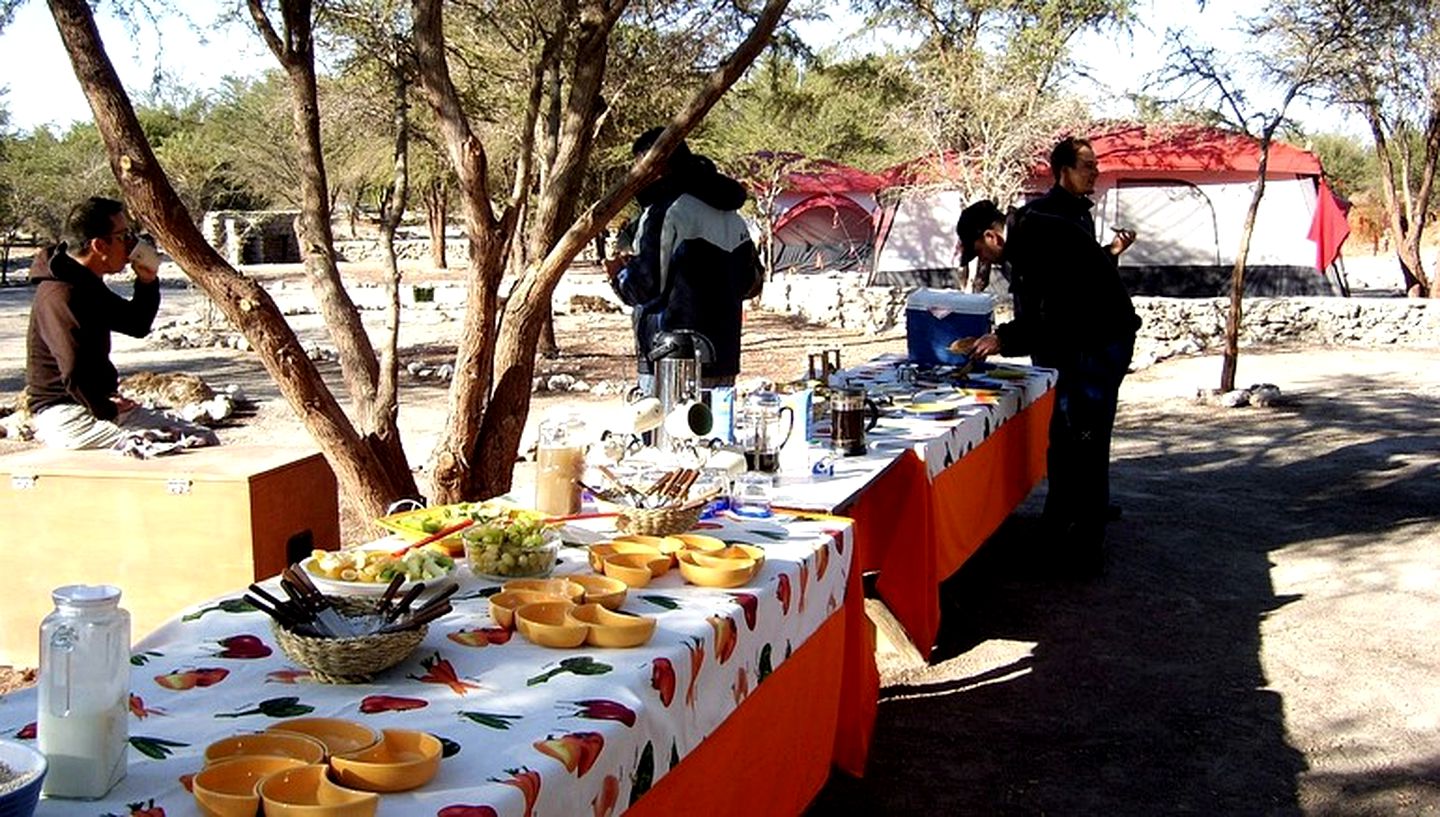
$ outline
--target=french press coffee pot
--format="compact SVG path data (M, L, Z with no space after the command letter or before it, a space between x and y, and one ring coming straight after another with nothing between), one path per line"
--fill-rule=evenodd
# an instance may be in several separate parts
M831 430L832 449L844 456L864 455L867 451L865 439L866 432L874 428L879 418L878 405L868 397L864 387L846 386L832 389L830 396Z
M794 428L795 414L791 407L784 405L780 395L771 391L760 391L750 394L737 418L736 429L737 439L743 447L749 470L770 473L778 472L780 450L788 440Z

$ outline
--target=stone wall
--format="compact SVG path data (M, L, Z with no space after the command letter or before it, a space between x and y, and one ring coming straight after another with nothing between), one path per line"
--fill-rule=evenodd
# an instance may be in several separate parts
M1440 348L1440 305L1430 301L1399 298L1267 297L1245 299L1240 341L1243 347L1291 344L1377 346L1393 345L1415 348ZM905 302L912 289L904 287L865 287L865 273L827 273L778 277L767 284L760 300L765 309L793 314L819 324L879 333L903 326ZM1217 298L1195 299L1136 297L1133 302L1144 323L1137 344L1136 369L1178 355L1218 351L1222 347L1229 299ZM1008 321L1012 314L1009 295L996 294L996 322Z

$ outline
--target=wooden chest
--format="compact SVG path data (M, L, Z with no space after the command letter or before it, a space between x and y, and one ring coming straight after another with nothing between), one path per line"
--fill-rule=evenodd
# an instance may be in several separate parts
M324 458L312 450L259 446L219 446L144 461L107 451L31 451L0 458L0 532L7 589L0 604L0 663L29 668L38 664L37 633L40 620L53 608L49 591L62 584L116 584L123 592L121 603L132 614L132 638L137 640L188 605L243 589L252 581L273 575L314 548L335 549L339 543L337 482Z

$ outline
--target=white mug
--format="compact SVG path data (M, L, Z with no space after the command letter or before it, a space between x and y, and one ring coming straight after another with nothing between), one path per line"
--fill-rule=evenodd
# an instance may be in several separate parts
M707 469L724 470L732 479L747 470L747 463L743 452L728 448L722 448L712 452L704 464Z
M688 401L676 405L665 419L664 428L667 435L675 439L691 439L708 435L713 427L713 415L706 405L697 401Z
M132 265L143 269L148 272L158 271L161 261L159 254L153 244L146 240L142 239L135 244L128 257Z

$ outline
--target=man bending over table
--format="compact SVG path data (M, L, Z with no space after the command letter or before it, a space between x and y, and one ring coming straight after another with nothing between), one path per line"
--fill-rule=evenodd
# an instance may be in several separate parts
M1047 453L1048 491L1043 515L1068 567L1089 575L1102 570L1104 532L1109 516L1109 453L1120 385L1127 371L1140 321L1118 274L1112 251L1101 246L1079 220L1024 207L1008 219L991 200L983 200L964 209L956 226L965 264L976 255L990 263L1009 262L1016 318L977 340L971 353L979 360L993 354L1030 355L1035 364L1059 371Z

